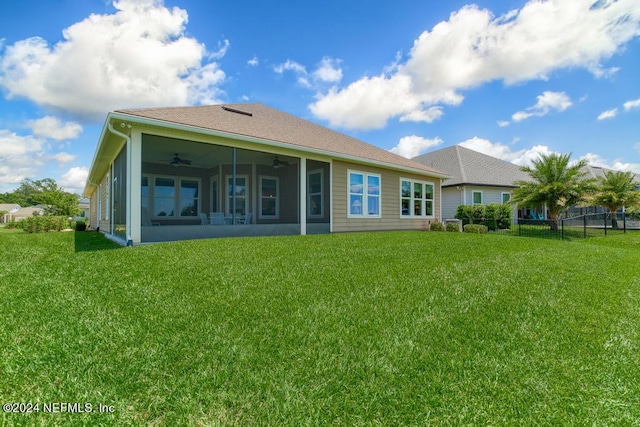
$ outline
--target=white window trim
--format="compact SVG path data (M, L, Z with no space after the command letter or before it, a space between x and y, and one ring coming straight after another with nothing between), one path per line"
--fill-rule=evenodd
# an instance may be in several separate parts
M196 199L198 202L198 213L202 211L202 182L201 178L184 176L150 174L143 174L142 177L148 178L148 183L149 187L148 194L148 204L151 218L159 220L191 220L198 219L198 215L192 216L186 216L180 215L180 190L182 180L197 181L198 185L198 196ZM174 216L155 216L155 196L156 178L173 179L174 181Z
M229 181L234 178L232 174L225 175L224 186L225 197L224 202L224 211L226 215L231 215L232 206L231 201L231 196L229 193ZM245 213L250 213L250 193L249 183L250 185L249 175L245 174L236 174L236 180L244 178L245 180L246 193L245 196Z
M266 175L261 175L258 177L259 195L259 218L264 219L279 219L279 208L280 204L279 201L280 197L279 182L279 177ZM276 203L275 210L275 215L264 215L262 212L262 202L265 197L263 196L262 191L262 179L276 180L276 195L275 199Z
M307 176L307 218L324 218L324 203L321 202L320 207L320 214L311 214L311 195L320 195L321 201L325 200L323 196L324 190L324 174L323 169L315 169L317 170L308 171ZM311 193L309 186L310 185L310 181L309 177L316 174L320 175L320 193Z
M400 218L412 219L419 218L423 218L430 219L435 218L435 195L436 187L434 182L401 177L399 183L399 210ZM419 183L423 185L422 210L423 214L419 215L415 215L413 209L415 199L414 194L414 183ZM402 197L402 185L403 181L407 181L411 183L410 198ZM410 199L410 215L402 215L402 199ZM432 206L432 215L426 215L426 202L431 200ZM432 199L426 199L426 187L427 185L432 187Z
M347 170L347 218L381 218L382 216L381 212L382 208L382 178L381 174L365 172L356 170ZM362 196L363 200L362 205L361 214L352 214L350 207L350 198L351 194L350 187L350 174L358 174L363 176L363 189ZM366 190L368 186L367 184L369 176L377 177L379 181L379 190L377 195L371 195L378 198L378 214L369 214L368 201L369 194Z
M482 190L472 190L471 205L474 206L480 206L484 205L484 195ZM476 193L478 193L480 194L481 202L479 203L475 203L475 197L474 197Z

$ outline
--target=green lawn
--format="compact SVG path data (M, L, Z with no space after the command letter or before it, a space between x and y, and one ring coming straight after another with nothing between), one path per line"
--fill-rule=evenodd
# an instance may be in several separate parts
M208 425L639 425L640 413L640 233L566 242L495 235L413 232L205 240L120 248L95 233L53 233L34 235L0 229L0 402L40 402L40 413L0 415L0 425L93 425L97 424ZM43 403L91 403L94 413L43 413ZM113 406L113 414L97 413L98 404Z

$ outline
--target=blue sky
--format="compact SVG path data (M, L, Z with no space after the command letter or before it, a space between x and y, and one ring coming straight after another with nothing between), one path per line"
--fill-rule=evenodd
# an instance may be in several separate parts
M0 27L0 192L12 191L24 179L55 178L67 191L81 192L107 112L121 108L259 102L315 122L408 157L458 144L522 165L544 152L572 153L573 159L586 158L593 164L640 173L640 2L636 0L594 0L439 2L416 0L372 1L368 0L284 1L104 0L5 1Z

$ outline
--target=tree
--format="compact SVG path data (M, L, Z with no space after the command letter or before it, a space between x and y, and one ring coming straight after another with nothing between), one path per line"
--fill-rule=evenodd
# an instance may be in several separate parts
M612 227L617 228L618 226L615 213L622 207L631 207L640 204L640 191L636 190L635 176L632 172L610 171L605 171L605 176L598 179L598 185L595 191L587 197L586 202L590 205L595 205L602 206L608 209L611 213Z
M594 180L584 178L585 173L579 170L588 164L586 160L579 161L570 166L570 154L542 154L538 159L533 161L533 166L525 166L520 169L532 177L534 181L517 181L513 183L519 187L513 191L512 202L518 202L520 206L533 207L546 205L552 230L557 232L559 215L564 210L581 201L589 191L593 190Z
M24 206L43 205L46 214L50 215L73 216L77 215L80 211L78 205L78 197L71 193L65 192L52 178L46 178L41 180L24 179L16 190L12 193L7 193L12 197L10 202Z

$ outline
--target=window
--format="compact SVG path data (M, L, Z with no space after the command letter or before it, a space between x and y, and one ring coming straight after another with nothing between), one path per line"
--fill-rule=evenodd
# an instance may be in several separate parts
M160 217L170 217L174 216L175 188L175 180L172 178L166 178L156 177L154 183L154 205L153 216Z
M141 204L142 212L152 212L151 216L155 218L163 218L167 217L176 218L186 218L199 216L199 208L200 180L192 178L152 176L143 176L141 184Z
M475 205L482 205L483 203L483 195L482 191L473 191L472 194L472 204Z
M400 199L401 217L429 217L433 216L434 202L434 187L433 183L422 181L407 179L401 179L400 186Z
M195 180L181 179L180 182L180 193L179 197L180 209L180 216L198 216L199 211L198 206L199 182Z
M323 170L318 170L316 171L312 171L308 173L307 182L307 199L308 197L307 214L311 218L323 217L323 205L322 201L323 197Z
M503 204L506 204L510 202L511 197L511 193L507 192L503 192L502 194L501 192L501 200Z
M349 171L348 176L349 183L348 212L349 217L380 217L380 175Z
M278 195L279 189L279 182L277 177L264 176L260 176L260 218L279 218L279 199Z
M233 180L233 176L227 176L227 202L226 213L232 213L234 206L234 200L235 202L235 214L240 215L247 215L248 186L247 185L248 180L247 176L236 176L235 190L234 192Z

